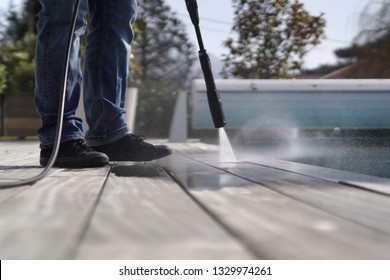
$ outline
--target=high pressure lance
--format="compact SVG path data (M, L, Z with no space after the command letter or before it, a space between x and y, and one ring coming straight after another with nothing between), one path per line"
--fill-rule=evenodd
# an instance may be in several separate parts
M185 0L187 8L193 24L195 28L197 38L200 49L198 53L200 62L206 85L207 94L208 102L211 114L215 128L220 128L226 126L226 121L223 110L222 106L222 102L218 91L216 87L213 75L211 68L211 64L210 59L208 55L204 46L199 25L200 20L199 19L198 6L196 0Z

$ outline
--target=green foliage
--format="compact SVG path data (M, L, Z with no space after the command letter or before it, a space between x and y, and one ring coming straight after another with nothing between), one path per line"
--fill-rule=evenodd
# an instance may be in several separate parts
M173 109L177 93L177 89L175 84L167 82L163 80L151 80L146 83L142 83L139 87L139 100L136 121L136 128L135 126L136 133L147 135L149 137L155 137L159 138L168 136L169 127L173 113Z
M2 94L6 88L7 80L7 73L6 66L2 64L0 64L0 94Z
M6 76L5 93L19 93L24 92L33 93L35 81L35 43L36 39L35 35L25 35L24 38L15 42L7 40L0 42L0 64L5 66L6 72Z
M9 83L10 92L17 93L34 93L35 83L35 62L20 61L16 66L14 70L14 75L12 79L10 79L10 85Z
M136 132L154 137L167 137L177 92L188 84L191 66L196 58L196 53L187 36L184 26L163 0L138 0L138 19L134 26L136 34L133 46L133 56L131 64L130 86L139 87L139 102L137 115ZM5 34L0 44L0 64L5 65L7 71L6 92L32 91L34 83L34 62L35 36L31 35L32 25L35 31L36 18L35 14L39 11L39 1L33 1L25 0L21 16L14 12L7 17L9 23Z
M27 35L21 40L15 42L11 41L4 41L0 42L0 64L5 66L7 74L6 88L5 92L9 93L24 92L34 93L35 75L35 42L36 38L34 34Z
M167 137L171 118L177 92L188 84L190 69L196 57L196 53L192 45L189 41L184 26L163 0L140 0L138 3L138 18L136 24L136 34L133 48L134 59L132 63L133 68L130 80L130 84L139 88L139 101L136 125L136 133L144 134L155 137Z
M27 33L36 34L36 27L38 20L37 15L40 9L40 4L38 0L30 1L32 0L25 0L22 7L21 11L19 12L15 10L14 6L11 5L8 12L5 16L6 21L6 25L5 30L2 35L3 40L10 40L14 42L18 41L23 39Z
M12 5L11 5L8 12L4 17L6 20L4 31L1 35L0 46L0 64L3 65L5 78L3 78L3 83L5 80L5 85L3 85L3 92L6 93L33 93L35 81L35 51L37 15L40 8L39 1L33 1L25 0L22 6L22 10L18 13Z
M325 21L322 14L318 16L312 16L304 9L304 5L297 0L233 0L233 4L235 11L235 15L234 24L232 30L235 36L227 39L224 43L229 50L229 54L225 56L224 60L225 64L224 71L226 75L231 74L238 77L245 78L278 78L287 76L290 72L301 68L302 64L302 59L307 52L309 47L319 44L320 40L323 36L324 32Z

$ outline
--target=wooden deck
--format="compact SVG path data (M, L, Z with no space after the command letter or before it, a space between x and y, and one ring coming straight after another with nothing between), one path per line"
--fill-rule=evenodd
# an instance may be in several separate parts
M173 155L164 159L149 163L113 163L105 168L87 169L53 169L48 177L34 185L10 189L0 189L0 259L390 259L390 180L300 164L262 158L255 161L230 163L218 162L217 147L195 142L171 144L174 149ZM42 170L38 165L38 144L34 142L0 142L0 181L4 182L31 176Z

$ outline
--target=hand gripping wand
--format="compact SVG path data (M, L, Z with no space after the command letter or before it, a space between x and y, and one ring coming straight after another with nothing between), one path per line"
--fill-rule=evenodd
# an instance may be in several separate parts
M200 62L206 85L208 102L211 114L215 128L220 128L226 126L226 121L223 110L222 106L222 102L215 84L214 78L212 73L210 60L208 55L204 47L200 29L199 26L199 17L197 1L195 0L185 0L187 8L193 24L195 28L197 38L200 49L198 53Z

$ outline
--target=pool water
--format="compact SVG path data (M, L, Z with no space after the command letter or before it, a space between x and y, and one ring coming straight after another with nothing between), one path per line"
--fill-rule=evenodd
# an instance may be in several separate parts
M242 146L238 145L234 147L238 160L248 160L260 156L270 157L295 162L319 166L369 175L387 178L390 178L390 138L342 138L338 139L326 138L324 139L300 139L278 142L274 145L258 143L259 144L248 146L249 145Z

